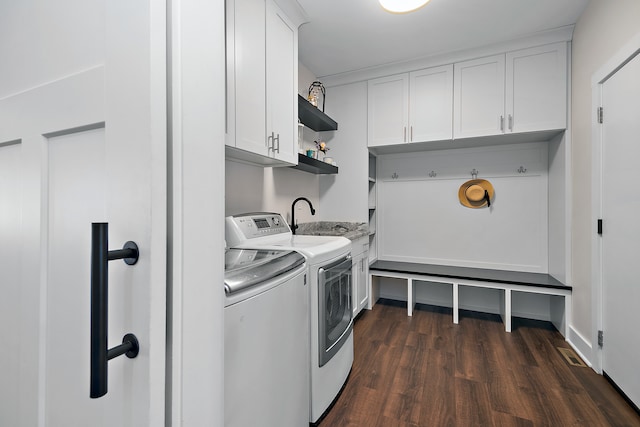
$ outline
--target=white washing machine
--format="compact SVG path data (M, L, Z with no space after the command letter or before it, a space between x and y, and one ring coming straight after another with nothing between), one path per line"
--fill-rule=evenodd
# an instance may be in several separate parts
M353 325L351 300L352 282L351 242L343 237L293 235L289 227L280 214L274 213L250 213L227 217L225 238L228 245L235 248L260 248L294 250L305 256L309 272L310 352L310 403L309 422L316 423L330 406L339 393L349 374L353 361Z
M309 384L309 320L307 270L304 257L295 251L272 250L228 249L225 254L225 259L224 360L224 427L262 426L267 427L302 426L308 424L309 404L308 396Z

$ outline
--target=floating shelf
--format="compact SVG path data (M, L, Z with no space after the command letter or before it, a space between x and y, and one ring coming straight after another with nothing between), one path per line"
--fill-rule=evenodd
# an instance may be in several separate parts
M311 158L299 153L298 156L298 165L292 167L292 168L315 174L337 174L339 168L328 163Z
M313 130L318 132L321 131L326 131L337 130L338 124L332 119L319 109L314 106L302 96L298 95L298 117L301 123Z

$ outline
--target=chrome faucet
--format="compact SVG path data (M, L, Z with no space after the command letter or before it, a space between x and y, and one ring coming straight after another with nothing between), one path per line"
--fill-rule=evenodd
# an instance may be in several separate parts
M292 234L295 234L298 227L298 226L295 221L295 206L297 202L302 200L306 201L309 205L310 209L312 215L315 215L315 209L314 209L312 204L307 198L303 197L299 197L293 201L291 209L291 228Z

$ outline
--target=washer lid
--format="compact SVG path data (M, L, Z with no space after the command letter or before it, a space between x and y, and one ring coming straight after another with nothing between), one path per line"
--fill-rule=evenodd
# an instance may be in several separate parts
M231 294L255 285L262 283L287 272L305 263L305 257L295 251L285 250L253 249L227 249L225 252L225 273L224 286L226 294Z

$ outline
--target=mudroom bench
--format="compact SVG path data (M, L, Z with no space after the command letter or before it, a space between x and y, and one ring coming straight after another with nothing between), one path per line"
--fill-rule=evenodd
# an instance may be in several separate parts
M464 286L486 288L502 290L501 298L500 311L507 332L511 332L511 302L512 292L520 292L552 295L550 309L551 321L562 334L567 338L568 328L568 321L571 317L571 302L572 288L567 286L548 274L450 266L404 262L378 260L369 266L369 310L373 307L377 299L377 283L374 278L383 277L407 280L407 314L411 317L415 301L415 288L414 283L422 281L448 284L452 285L453 299L453 323L457 324L459 320L459 287Z

